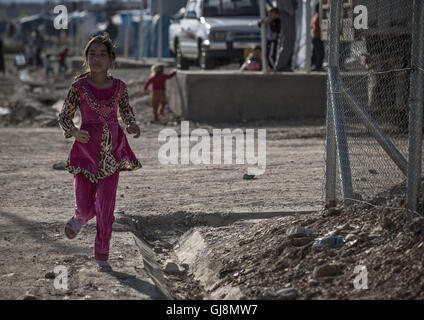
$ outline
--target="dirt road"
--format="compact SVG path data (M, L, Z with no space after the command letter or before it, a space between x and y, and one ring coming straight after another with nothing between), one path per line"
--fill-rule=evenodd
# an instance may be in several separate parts
M91 221L74 241L66 240L62 231L64 224L73 213L74 204L72 175L62 170L53 170L53 165L65 161L72 141L64 139L61 130L56 127L42 127L35 123L0 128L0 182L1 190L0 211L0 253L3 257L0 262L0 299L18 299L36 297L42 299L156 299L162 297L143 268L143 263L131 233L120 227L119 219L129 217L133 219L159 216L172 219L173 214L184 212L187 216L203 213L216 213L312 210L321 208L324 155L323 123L292 123L260 125L254 123L230 128L266 128L267 164L265 173L253 180L243 180L247 165L236 165L234 160L232 165L162 165L158 159L158 152L163 143L158 141L159 132L168 127L180 132L180 124L172 121L172 117L161 123L150 123L151 113L147 98L141 98L137 93L138 87L131 90L132 99L137 98L137 103L133 106L142 128L142 137L138 139L129 138L130 143L144 166L140 171L121 173L116 206L117 225L112 240L110 261L116 272L112 274L98 274L93 271L92 251L95 233L95 221ZM69 274L69 289L65 291L54 289L54 278L51 274L56 266L67 266ZM153 226L143 226L146 238L154 240L160 231ZM126 81L137 80L140 74L127 70L116 70L117 76L124 75L134 77ZM200 125L190 123L190 131ZM213 127L203 126L211 132Z

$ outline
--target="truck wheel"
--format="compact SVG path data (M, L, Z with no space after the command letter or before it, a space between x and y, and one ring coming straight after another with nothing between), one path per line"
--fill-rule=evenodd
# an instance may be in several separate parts
M184 58L182 54L181 48L178 42L176 45L176 63L177 69L184 70L188 70L189 68L189 61Z
M215 62L213 58L209 56L206 48L202 46L200 50L199 61L199 65L201 69L208 70L213 69L215 65Z

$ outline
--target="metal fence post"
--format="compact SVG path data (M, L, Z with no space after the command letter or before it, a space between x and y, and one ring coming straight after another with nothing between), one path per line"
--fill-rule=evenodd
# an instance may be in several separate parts
M158 12L159 16L158 25L158 58L160 59L162 58L163 44L162 45L163 39L163 25L162 27L163 19L163 0L158 0Z
M143 34L143 30L144 16L143 17L144 11L144 0L141 1L140 13L139 32L138 54L138 58L141 59L143 58L144 40Z
M412 38L411 58L412 70L410 84L410 97L409 120L409 141L408 154L409 152L408 167L407 198L407 221L412 218L411 210L416 212L418 195L421 182L422 158L422 136L423 114L423 105L424 101L423 97L424 71L424 58L423 54L424 50L424 21L421 20L424 18L424 5L422 0L414 0L413 19L412 30L411 34Z
M262 69L264 73L268 73L268 63L267 54L268 56L267 49L267 43L266 34L267 26L265 22L263 22L261 26L261 41L262 61ZM265 0L261 0L259 1L260 9L260 17L262 21L265 21L266 17L266 7Z
M337 156L336 141L334 124L333 113L333 109L331 100L330 87L329 81L327 81L327 105L326 128L326 154L325 189L325 200L326 204L336 201L336 186Z
M306 55L305 68L307 73L311 73L311 57L312 48L311 26L310 28L311 22L311 0L306 0Z
M330 15L330 32L329 36L330 41L329 56L329 83L332 101L333 115L336 139L338 160L342 185L342 191L344 203L347 206L351 204L351 199L353 199L353 193L351 172L350 168L349 153L345 128L344 109L340 84L339 58L340 40L341 1L337 0L331 0Z

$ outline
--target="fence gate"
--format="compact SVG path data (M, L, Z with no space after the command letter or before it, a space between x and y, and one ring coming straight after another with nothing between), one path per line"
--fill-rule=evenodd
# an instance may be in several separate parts
M424 2L419 0L320 0L320 14L323 40L328 40L329 53L327 122L325 199L327 203L333 200L342 200L347 207L357 200L369 200L395 186L405 183L407 187L407 207L409 212L416 211L422 172L422 144L424 53Z

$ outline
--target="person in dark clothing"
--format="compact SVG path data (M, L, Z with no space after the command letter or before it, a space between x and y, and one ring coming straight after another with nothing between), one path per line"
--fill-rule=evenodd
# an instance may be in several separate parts
M291 63L294 50L295 43L296 37L296 12L298 5L298 0L277 0L277 6L280 10L281 28L278 49L277 67L277 71L293 71L291 68Z
M311 63L314 67L313 71L323 71L322 65L324 60L325 52L323 42L321 39L321 33L319 17L319 3L316 4L315 10L315 14L312 19L311 28L312 26L312 42L313 46L312 57L312 63Z
M272 69L276 70L277 51L278 45L279 33L280 35L281 22L279 16L279 8L274 7L268 11L268 16L265 21L259 20L257 25L261 26L264 21L266 24L267 51L267 58L268 64Z

